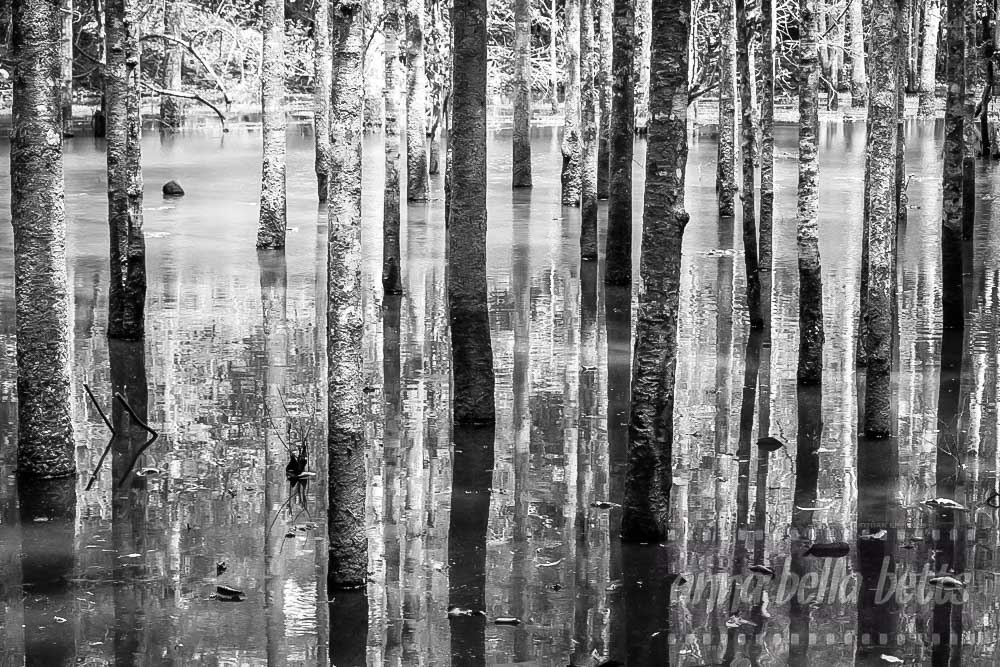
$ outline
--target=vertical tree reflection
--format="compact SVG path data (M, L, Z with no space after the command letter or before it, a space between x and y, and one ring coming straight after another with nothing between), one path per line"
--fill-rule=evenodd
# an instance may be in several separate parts
M383 301L383 395L385 409L384 416L383 460L384 468L383 491L383 516L386 606L386 617L385 658L390 664L401 659L402 641L402 606L400 586L401 548L399 525L403 509L400 505L404 500L401 487L400 468L402 404L400 331L402 296L387 294Z

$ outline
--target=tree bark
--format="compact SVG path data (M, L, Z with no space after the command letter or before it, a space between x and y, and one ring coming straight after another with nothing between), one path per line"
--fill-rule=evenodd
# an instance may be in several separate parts
M629 432L630 439L622 523L622 540L655 543L669 538L669 502L672 480L673 415L682 238L688 215L684 209L684 178L687 154L687 109L688 105L687 50L691 5L685 0L660 0L653 8L651 57L650 120L647 149L643 236L640 269L643 285L637 318Z
M66 269L66 229L63 196L63 168L58 85L53 73L58 72L60 23L59 4L34 0L13 0L12 61L13 108L10 141L11 217L14 239L15 310L18 413L18 441L17 464L19 475L44 478L70 476L76 471L70 392L70 317Z
M936 103L935 99L936 83L937 43L941 19L940 0L925 0L920 72L918 114L922 117L933 117L936 112Z
M562 142L561 201L564 206L579 206L581 202L581 173L582 165L580 127L581 119L580 20L581 0L566 0L564 11L565 28L564 45L566 77L564 88L564 121Z
M719 215L723 217L735 216L736 179L735 174L736 158L735 135L735 29L733 6L733 0L721 0L719 7L720 36L719 63L720 72L719 85L719 134L716 183Z
M364 58L364 125L365 131L376 131L382 129L384 120L384 102L385 70L384 63L385 37L382 26L384 7L382 0L372 0L366 5L365 28L365 40L367 45Z
M333 63L330 23L330 0L316 0L313 11L314 67L314 96L315 106L314 119L315 159L314 163L317 180L318 198L321 203L327 201L331 157L330 124L331 82Z
M399 35L400 31L400 0L385 0L383 26L385 50L384 124L385 148L385 181L383 207L383 258L382 283L385 294L402 294L400 247L400 180L399 173L400 151L400 125L401 71Z
M610 172L605 282L611 285L632 285L632 166L635 128L634 103L635 84L634 79L635 8L634 0L614 0L612 64L613 71L610 122Z
M818 156L817 143L818 121L818 87L819 71L817 41L818 35L817 0L800 0L800 45L798 75L799 113L799 152L797 226L797 243L799 286L799 351L797 375L799 384L820 384L822 377L822 356L824 339L822 282L818 238Z
M754 30L745 0L736 0L736 8L738 32L737 47L737 65L739 84L741 119L742 185L742 223L747 290L747 300L751 329L763 329L764 321L761 309L761 289L758 262L758 243L756 223L755 188L755 166L757 154L756 135L756 122L753 103L754 80L751 65L753 60L752 45Z
M757 67L759 91L761 145L760 152L760 199L758 245L758 263L760 278L761 312L766 330L770 331L771 313L772 271L772 238L774 199L774 45L774 5L772 0L761 0L761 44L758 52ZM770 347L769 333L765 347Z
M943 167L943 210L941 234L942 300L942 323L945 328L962 329L964 324L964 297L962 267L963 187L964 130L965 120L965 27L964 0L947 0L946 76L947 92L945 112L945 137Z
M597 223L598 204L597 187L598 157L598 127L600 123L597 81L597 47L594 28L594 0L582 0L580 15L581 24L580 39L581 71L581 121L580 125L581 147L581 233L580 240L582 260L596 260L598 252Z
M261 75L262 95L262 123L263 145L262 180L257 245L259 249L284 248L286 227L286 131L284 78L285 74L284 33L285 12L283 0L263 0L262 11L263 24L262 28L263 38Z
M486 174L487 0L456 0L452 10L454 38L453 61L454 81L450 212L447 227L448 272L447 277L453 365L453 419L456 424L493 423L495 416L493 356L490 336L486 271Z
M862 0L848 0L849 4L848 11L850 34L851 64L851 83L852 106L856 108L863 108L867 106L868 96L868 83L865 60L864 24L863 19Z
M637 84L635 92L635 124L636 132L640 134L646 134L649 117L650 85L651 67L650 69L651 43L652 0L635 0L635 30L637 47L634 52L635 60L634 71L637 78Z
M167 90L180 91L182 86L183 50L180 44L167 40L164 44L164 59L163 88ZM175 132L181 124L181 106L177 98L169 95L161 95L160 106L160 122L162 127ZM182 28L183 12L182 5L176 0L167 0L164 9L164 34L178 40L182 38Z
M145 245L143 230L143 182L141 170L141 126L139 81L140 77L139 10L135 0L108 0L105 5L105 17L108 61L105 71L105 96L107 104L107 181L110 235L110 274L108 317L108 336L115 339L138 340L144 336L144 307L146 288Z
M552 0L549 6L550 18L550 30L548 47L549 63L549 92L551 111L553 115L558 114L559 110L558 85L559 77L557 49L558 23L557 0Z
M407 201L425 201L429 198L428 185L428 175L426 113L426 95L427 83L424 52L424 0L406 0L407 84L406 109L407 183Z
M329 545L328 586L332 589L361 587L367 579L367 539L365 531L366 461L367 446L362 412L364 383L362 357L363 331L361 281L361 232L363 95L363 5L357 0L333 0L329 14L332 28L333 69L331 92L331 174L328 210L327 305L327 337Z
M73 0L61 0L61 13L62 27L60 37L60 74L61 84L60 95L62 130L64 136L72 136L73 90Z
M595 0L596 4L598 27L597 43L598 47L598 69L596 77L599 105L597 194L599 199L608 199L610 184L610 110L612 93L611 66L613 48L612 43L612 0Z
M983 79L981 71L977 35L977 17L975 0L963 0L962 9L964 14L965 40L965 57L963 103L963 240L972 241L974 229L976 194L975 171L975 113L976 101L981 98L981 87Z
M512 188L531 187L532 183L530 135L531 115L531 23L530 0L514 0L514 72L513 83L514 111Z

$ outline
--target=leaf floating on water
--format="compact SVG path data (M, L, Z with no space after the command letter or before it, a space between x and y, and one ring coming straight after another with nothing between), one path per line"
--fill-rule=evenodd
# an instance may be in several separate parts
M510 625L515 626L521 624L521 620L515 617L499 617L494 620L494 625Z
M164 471L154 467L146 467L148 468L143 468L134 474L140 477L153 476L162 474Z
M885 529L881 529L875 533L861 535L858 539L865 540L885 540L887 536L887 532Z
M216 590L216 596L219 601L228 601L237 602L245 600L246 596L244 592L237 589L222 585L217 585Z
M771 436L758 439L757 446L761 449L768 452L773 452L785 446L781 441Z
M832 505L820 506L800 506L796 505L795 509L802 511L824 511L830 508Z
M537 567L552 567L558 565L563 562L566 558L561 558L555 561L546 563L539 563Z
M54 618L55 622L60 624L68 622L67 621L67 619L59 616L54 616Z
M227 569L227 565L225 561L218 561L216 567L216 576L221 576Z
M964 511L968 508L952 499L944 498L933 498L922 501L922 504L933 508L945 510Z
M307 471L297 474L295 479L308 479L316 477L318 473L311 471Z
M950 576L941 576L939 577L935 577L928 580L928 584L946 590L957 590L965 587L965 583L960 580Z
M130 553L132 554L122 555L118 557L120 558L138 558L142 556L142 554L138 553Z
M623 588L623 584L619 579L608 584L605 588L606 592L613 592Z
M749 571L767 576L773 577L775 574L773 570L769 567L765 565L758 564L754 564L749 567Z
M289 530L285 535L286 538L292 538L296 537L296 532L292 530Z
M880 656L880 660L886 663L891 664L903 664L905 661L899 657L887 654L883 654Z
M462 608L456 606L448 607L448 616L453 617L485 616L485 612L478 610L474 610Z
M600 509L607 509L618 508L622 506L619 504L607 501L593 501L589 506Z
M810 546L804 554L822 558L837 558L845 556L850 552L850 546L845 542L833 542L829 543L816 543Z

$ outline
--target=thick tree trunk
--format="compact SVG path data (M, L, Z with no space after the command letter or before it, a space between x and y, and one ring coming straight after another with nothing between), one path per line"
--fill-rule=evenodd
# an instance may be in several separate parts
M60 77L61 81L60 96L62 131L64 136L72 136L73 86L73 0L61 0L61 13L62 27L60 37Z
M162 82L165 90L180 91L182 86L183 50L180 44L168 40L164 45L164 70ZM160 102L160 123L162 127L175 132L181 124L181 104L177 97L162 94ZM181 39L182 31L183 10L181 3L176 0L167 0L164 9L164 34L175 39Z
M645 134L647 130L649 117L650 87L651 66L650 68L651 42L652 0L635 0L635 41L636 47L634 53L635 62L634 71L637 78L635 94L635 128L637 133Z
M758 246L758 262L760 278L761 308L765 329L769 331L771 319L772 265L772 238L774 199L774 138L773 134L774 118L774 5L772 0L760 0L762 38L757 60L757 70L759 82L760 128L761 137L760 162L760 200ZM770 348L769 333L765 347Z
M798 76L799 114L799 156L797 222L797 243L799 286L799 323L800 333L797 377L800 384L819 384L822 377L822 358L824 338L822 281L818 239L818 210L819 198L817 137L818 131L818 87L819 71L817 41L818 35L817 0L800 0L800 46Z
M632 166L634 142L634 95L635 91L634 74L635 10L634 0L614 0L612 75L612 97L610 119L610 176L606 249L606 270L605 281L612 285L632 285Z
M669 502L672 480L673 415L682 238L688 215L684 209L684 178L687 153L687 48L691 4L683 0L661 0L655 4L652 26L650 107L651 111L647 151L643 237L640 270L644 288L639 301L634 355L629 452L622 522L622 538L629 541L658 542L669 538Z
M361 234L363 95L363 55L362 4L356 0L334 0L330 7L333 59L331 107L331 171L328 222L327 290L328 430L329 553L328 586L332 589L351 588L363 585L367 577L367 539L365 531L366 463L367 448L362 410L364 384L362 358L363 332L361 282Z
M313 11L314 67L314 95L315 105L314 120L315 158L314 162L318 191L318 198L321 203L327 201L331 156L330 123L331 81L333 62L330 25L330 0L316 0Z
M598 24L597 44L598 48L598 71L596 77L599 105L597 195L599 199L608 199L610 184L610 111L612 92L611 68L612 56L612 0L595 0Z
M896 297L894 289L896 228L897 216L895 187L897 164L898 67L897 63L899 32L899 4L893 0L881 11L875 13L872 28L872 43L883 45L884 57L871 59L872 89L869 110L870 126L867 145L868 193L865 203L869 229L867 323L865 352L867 358L866 385L864 408L864 433L867 438L887 438L893 433L891 373Z
M107 180L110 234L110 274L108 317L108 336L115 339L138 340L144 336L144 308L146 288L145 245L143 230L143 182L141 170L141 126L139 81L140 73L138 32L139 26L139 9L134 0L110 0L105 4L108 62L105 71L105 94L107 105Z
M582 260L596 260L598 252L597 223L598 204L597 189L598 155L598 127L600 123L597 81L598 57L594 26L594 0L581 0L581 27L580 35L581 79L581 233L580 240Z
M15 0L13 6L12 61L13 108L10 141L11 216L14 238L15 309L18 412L18 473L24 476L57 477L72 475L76 471L70 392L70 318L66 268L66 230L63 197L63 169L58 85L53 73L58 71L61 22L58 4L33 0Z
M382 0L372 0L366 7L365 27L366 33L365 39L367 46L364 56L364 131L377 131L383 127L384 111L385 67L384 63L385 37L382 26L384 7Z
M283 0L263 0L262 19L263 44L261 77L262 89L262 111L263 156L259 222L257 238L257 248L284 248L286 225L286 131L284 78L285 74L284 35L285 12Z
M580 20L581 0L566 0L564 12L565 28L564 42L565 64L564 104L565 112L562 142L561 201L564 206L579 206L581 202L581 147L580 126L581 121Z
M719 215L725 217L735 216L736 177L735 114L735 27L733 5L733 0L722 0L719 7L720 35L719 65L720 69L719 92L719 134L716 182Z
M452 12L454 36L453 64L454 82L450 211L447 227L448 270L447 275L453 361L453 417L456 424L495 422L493 355L490 336L486 271L486 176L487 0L455 0Z
M863 108L867 106L868 96L868 83L865 60L864 24L863 19L862 0L849 0L848 14L850 34L851 66L851 84L852 106L856 108Z
M751 329L762 329L764 322L761 307L761 288L758 263L758 244L756 223L755 190L755 167L757 154L756 137L756 124L754 116L754 83L751 64L753 60L752 45L754 30L745 0L736 0L737 25L738 29L737 56L741 117L742 187L742 223L747 289L747 300Z
M383 208L383 255L382 284L386 294L402 294L400 247L400 179L399 174L400 152L400 120L401 76L400 45L399 41L401 8L399 4L401 0L386 0L384 4L385 12L383 22L383 29L385 49L384 125L385 141L385 177Z
M937 43L941 19L940 0L925 0L922 36L921 65L920 69L918 114L923 117L933 117L936 112L936 102L935 98L936 84Z
M407 201L425 201L429 198L428 185L426 110L426 95L427 83L424 52L424 0L406 0L407 91L406 100L407 192Z
M965 119L964 101L965 95L965 29L964 0L947 0L947 50L946 73L947 93L945 113L945 138L943 166L943 210L941 234L942 282L942 323L945 328L962 329L964 321L964 298L962 268L963 188L964 129Z
M514 59L513 95L514 101L512 188L532 187L530 134L531 116L531 23L530 0L514 0Z

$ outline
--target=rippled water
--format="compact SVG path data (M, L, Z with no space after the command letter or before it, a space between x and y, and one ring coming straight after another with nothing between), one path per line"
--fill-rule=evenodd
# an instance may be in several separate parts
M80 477L63 493L17 500L12 241L9 223L0 224L0 608L1 664L413 665L591 665L608 658L644 664L880 664L882 652L923 664L995 664L997 513L985 499L996 486L998 269L994 168L977 166L978 208L968 332L942 339L939 312L940 145L930 124L908 127L909 223L901 235L898 374L899 458L882 443L857 443L858 384L853 361L862 213L864 126L825 123L821 138L821 234L826 324L823 390L796 394L797 312L794 206L797 167L794 128L779 128L773 336L770 348L748 332L739 230L716 218L714 138L697 135L691 144L676 406L675 536L666 547L618 543L619 510L593 506L622 499L631 339L628 290L603 287L599 266L578 261L578 212L559 206L557 138L543 129L534 140L535 189L510 192L510 135L491 138L488 266L498 411L495 429L450 431L449 348L444 299L442 181L435 178L433 202L409 206L403 235L405 296L383 300L379 288L382 149L377 139L366 144L365 255L366 358L372 447L369 522L372 581L365 592L326 597L323 324L325 211L315 206L310 129L293 125L289 137L289 236L285 257L254 251L259 169L259 129L238 125L223 139L211 129L143 141L149 286L146 344L110 344L104 336L108 276L103 144L82 136L66 143L66 184L74 326L74 401ZM916 597L881 606L870 600L883 566L904 579L945 562L974 575L963 605ZM110 416L129 436L118 439L91 490L85 489L110 434L83 390L86 383L107 412L117 390L161 433L137 465L162 471L142 478L124 474L146 437L117 406ZM730 616L731 577L755 562L773 568L765 604L736 601L740 617ZM943 543L941 517L917 503L945 490L975 510L959 514L959 547ZM318 478L293 494L284 476L287 446L306 446ZM847 558L805 557L791 528L807 527L816 542L848 541ZM761 407L771 434L788 445L769 455L750 445L761 435ZM818 451L818 475L796 474L797 451ZM213 599L217 583L245 591L242 603ZM158 187L174 177L188 196L165 202ZM450 605L485 611L486 616L448 617ZM858 530L888 527L884 537L860 541ZM931 636L942 629L967 633L948 644ZM505 615L521 619L517 627L492 623ZM641 145L634 175L641 194ZM856 478L857 467L884 475Z

